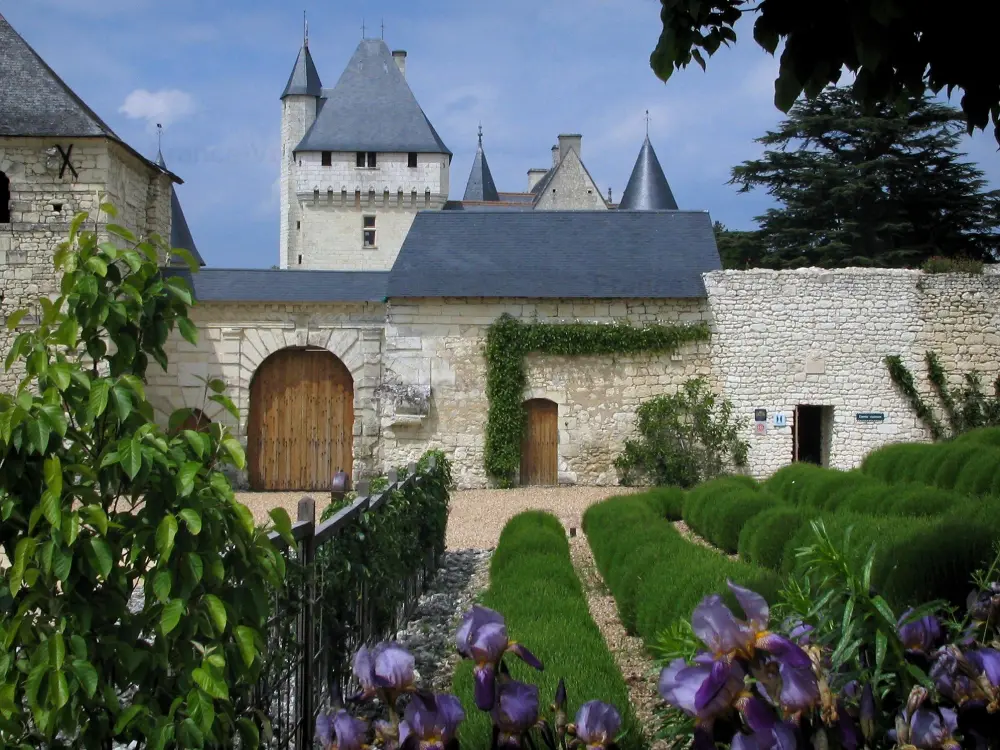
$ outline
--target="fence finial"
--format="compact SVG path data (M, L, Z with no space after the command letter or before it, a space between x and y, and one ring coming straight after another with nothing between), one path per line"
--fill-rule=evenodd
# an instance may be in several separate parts
M367 497L369 493L370 483L369 479L360 479L357 484L357 493L358 497Z
M315 502L313 498L306 496L301 499L298 503L297 516L297 521L302 522L315 522L316 514Z
M390 485L398 482L398 473L396 469L390 469L388 472L388 481Z
M417 462L409 462L407 467L407 471L408 475L415 475L417 472Z

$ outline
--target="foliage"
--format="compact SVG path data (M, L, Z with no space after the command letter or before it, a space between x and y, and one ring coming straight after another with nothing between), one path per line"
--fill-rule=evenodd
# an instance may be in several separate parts
M716 742L760 746L770 741L786 747L883 747L938 748L992 748L1000 731L1000 719L992 708L1000 683L997 625L1000 621L1000 585L996 584L1000 547L995 548L992 566L967 574L962 594L975 582L964 616L957 616L940 602L911 600L906 610L896 610L877 590L874 552L865 553L849 539L835 540L819 521L812 524L810 542L799 553L802 574L789 581L771 612L751 590L733 589L744 608L752 611L748 622L734 621L715 599L705 598L697 607L690 625L680 622L664 633L659 643L667 664L660 678L660 692L671 707L665 717L677 728L684 717L697 718L698 724L687 729L688 740L695 733L695 746L711 746ZM695 704L683 697L698 690L710 672L715 685L725 682L722 700ZM694 659L701 667L688 667Z
M584 515L583 526L604 581L614 596L623 624L629 632L637 633L648 644L653 642L657 634L681 616L703 596L723 583L727 578L761 587L767 593L777 593L779 581L771 571L729 559L715 551L688 542L659 514L657 502L651 493L610 498L589 508Z
M765 254L765 248L760 241L758 231L730 230L723 223L716 221L713 225L716 243L722 263L724 269L738 270L758 267L762 264Z
M758 45L773 55L783 42L779 73L775 83L774 106L786 113L802 93L815 98L827 85L837 83L845 69L855 75L853 94L863 105L899 104L909 97L958 89L963 92L961 103L970 134L974 128L985 129L992 115L996 137L1000 143L1000 72L988 62L994 39L989 25L980 23L984 6L974 2L943 8L936 4L875 0L862 0L851 4L850 13L837 3L753 3L746 0L661 0L662 31L649 63L658 77L666 82L675 70L687 67L693 59L705 70L705 55L712 56L720 47L737 41L736 27L745 13L757 13L752 34Z
M761 157L732 168L732 182L744 193L761 187L780 204L757 218L760 230L742 239L742 247L756 247L757 265L773 268L873 266L886 267L917 267L935 255L968 264L997 260L1000 247L1000 191L987 191L983 173L958 152L962 120L957 110L926 98L914 100L905 113L887 104L865 113L845 89L832 88L793 107L788 119L756 140L766 149Z
M167 432L155 423L143 382L150 359L166 369L165 341L175 328L192 344L198 332L188 317L192 294L183 279L162 277L157 260L170 251L156 236L139 243L126 229L110 224L103 228L125 246L99 240L99 226L84 231L85 213L77 216L53 260L61 279L58 297L38 299L37 326L18 333L6 360L7 369L22 361L26 372L15 393L0 395L0 544L8 562L0 598L0 745L7 747L111 747L112 742L150 747L257 747L262 719L252 711L251 692L261 668L270 589L282 585L284 560L246 507L236 501L224 469L245 464L241 445L218 420L202 431L178 430L192 410L174 412ZM209 399L239 418L221 380L206 383ZM273 514L278 530L287 535L291 524L282 510ZM7 325L14 329L26 311L13 314ZM101 211L113 217L115 208L104 204ZM142 595L141 603L132 605L134 591Z
M744 525L756 515L774 507L778 500L768 492L760 491L758 486L747 487L744 483L726 478L704 483L688 493L688 497L683 506L684 520L690 528L715 546L728 553L736 553L741 531Z
M740 559L766 568L780 570L785 548L789 538L808 522L812 515L804 509L782 505L776 505L756 514L745 523L740 532L737 548Z
M525 425L523 398L527 383L524 357L531 352L564 356L657 354L673 353L686 344L708 340L710 331L706 324L678 325L651 325L636 327L625 324L570 323L566 324L532 322L524 323L504 312L490 327L487 333L485 351L487 370L486 394L489 400L484 459L487 473L502 486L512 485L520 467L521 439Z
M912 374L902 361L901 357L897 355L889 355L884 360L889 372L891 380L907 399L911 405L917 417L922 421L934 440L941 440L944 436L944 428L917 390Z
M637 411L637 438L626 440L623 453L613 461L625 485L646 483L658 485L673 485L686 488L719 475L729 466L742 467L746 465L749 442L739 437L748 424L744 418L734 418L732 402L716 398L704 378L689 379L677 393L658 396L641 404Z
M983 444L972 441L955 440L945 443L924 445L904 444L891 444L872 452L864 461L861 468L865 474L890 484L917 483L943 489L954 489L956 494L979 496L1000 494L1000 448L987 443Z
M660 517L672 521L680 521L683 517L683 504L687 495L680 487L668 486L666 487L655 487L645 493L650 503L658 512Z
M577 707L587 700L598 699L610 702L622 709L624 736L618 741L623 750L638 748L645 744L629 703L628 690L603 637L591 618L584 592L571 562L564 528L552 514L528 510L516 516L504 527L491 563L489 588L482 599L483 605L503 612L512 639L525 642L544 665L544 672L536 672L519 663L510 664L510 674L518 680L530 676L538 684L545 703L554 694L560 680L565 679L569 689L571 717ZM463 745L486 748L490 746L490 722L487 716L473 713L472 662L464 661L458 666L453 682L457 694L466 708L468 717L463 730Z
M963 273L971 275L982 275L985 266L981 260L958 257L932 256L922 263L921 269L925 272L931 274L954 273Z

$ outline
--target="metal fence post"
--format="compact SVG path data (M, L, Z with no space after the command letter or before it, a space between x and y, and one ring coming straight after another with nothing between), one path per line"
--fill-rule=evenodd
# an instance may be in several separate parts
M298 504L298 522L312 522L311 533L301 541L301 562L306 573L303 595L305 600L299 630L299 636L302 652L301 684L297 686L298 700L298 712L301 723L301 750L312 748L314 739L313 702L313 670L315 655L315 641L317 636L314 625L313 608L315 597L315 570L313 565L315 552L315 528L316 514L315 501L310 497L303 497Z

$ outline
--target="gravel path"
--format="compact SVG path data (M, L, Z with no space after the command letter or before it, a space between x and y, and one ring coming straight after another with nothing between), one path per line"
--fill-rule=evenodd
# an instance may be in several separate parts
M654 710L663 702L657 691L659 673L653 660L648 657L641 639L628 634L619 617L614 598L607 589L596 566L589 544L584 536L578 536L569 540L572 561L585 591L591 616L601 632L623 676L629 691L632 706L640 725L645 728L650 742L650 750L666 750L671 747L666 739L654 739L652 735L657 724Z

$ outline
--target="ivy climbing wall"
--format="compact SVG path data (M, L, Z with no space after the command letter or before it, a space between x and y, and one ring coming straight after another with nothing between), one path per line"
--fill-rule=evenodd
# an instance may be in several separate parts
M389 301L382 363L389 378L430 385L432 396L427 415L395 414L390 404L383 404L381 442L383 462L388 466L401 465L420 456L427 448L442 448L452 457L455 478L460 487L483 487L490 483L484 463L489 403L486 392L487 362L483 352L489 327L505 312L522 322L655 324L683 329L707 322L708 311L704 300L673 300L559 301L448 299ZM659 393L672 392L688 378L710 373L707 342L683 343L674 354L630 354L568 357L534 353L527 354L524 399L545 398L558 404L558 481L584 485L614 485L618 479L611 462L633 430L636 409L643 400Z
M920 271L884 269L718 271L705 276L713 322L712 357L713 380L734 403L738 413L750 419L750 471L761 477L769 474L793 460L796 405L827 406L821 438L830 467L849 469L858 465L867 452L887 442L931 439L905 396L893 385L884 358L897 354L914 375L918 392L933 403L923 358L929 349L938 353L943 367L957 386L962 373L979 369L987 389L1000 371L1000 276L988 270L984 275L926 274ZM753 421L756 409L767 410L764 432L759 435ZM786 426L775 426L775 414L784 415Z

